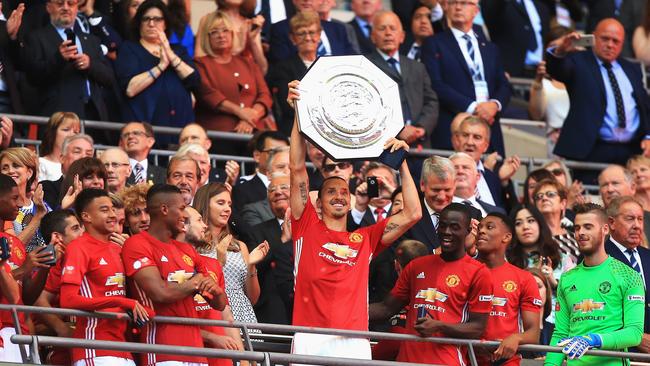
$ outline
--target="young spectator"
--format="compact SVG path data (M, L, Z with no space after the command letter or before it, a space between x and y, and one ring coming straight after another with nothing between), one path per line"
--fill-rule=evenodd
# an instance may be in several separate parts
M165 169L148 162L148 156L156 141L154 136L153 127L148 122L130 122L123 126L120 132L120 139L119 146L128 154L132 172L126 184L151 183L162 183L165 181L166 173Z
M558 244L562 252L570 256L571 260L576 263L579 256L578 244L572 230L573 224L566 216L567 192L564 186L554 179L552 180L543 180L537 184L534 194L535 205L544 217L554 239Z
M188 156L183 157L173 157L168 164L167 175L167 184L173 185L179 188L184 199L186 205L190 205L199 186L199 182L201 179L201 173L199 165L195 160Z
M125 220L126 226L124 231L130 235L134 235L144 231L148 230L150 222L150 217L146 209L146 196L150 186L146 184L140 183L126 188L119 193L125 207Z
M185 230L185 201L178 188L170 185L155 185L147 192L147 210L150 214L151 221L149 230L141 232L131 237L125 242L122 252L130 293L136 295L145 304L152 307L157 315L198 318L193 299L198 292L215 310L223 310L227 302L222 289L218 287L210 275L202 258L191 245L176 241L176 237ZM141 334L141 342L149 344L159 344L179 346L202 347L203 341L199 326L154 323L146 325ZM189 363L207 364L206 357L155 354L142 354L141 365L152 366L159 362L171 361L172 364Z
M621 364L630 364L628 359L583 356L586 351L592 348L599 348L609 350L625 351L628 347L637 346L642 340L645 302L643 281L639 273L617 260L608 256L605 250L604 241L610 230L607 224L607 216L600 206L593 204L584 204L576 207L575 229L580 245L580 252L584 259L575 269L566 273L560 281L558 288L558 305L556 309L556 325L550 345L564 347L561 353L547 353L544 366L561 366L566 358L569 365L590 364L608 365ZM581 357L579 362L571 361Z
M100 160L104 165L107 175L106 183L107 183L106 187L109 192L116 194L123 190L126 186L128 178L131 174L131 167L129 162L129 158L125 151L119 148L111 148L104 151L100 156Z
M544 326L544 322L554 311L551 298L553 290L546 276L537 268L526 268L525 270L531 273L535 279L542 303L542 311L539 325L540 333L539 344L549 344L552 333L552 328L548 335L543 334L545 330ZM542 359L545 357L545 353L541 352L521 352L525 359Z
M55 112L49 119L44 131L41 145L39 151L39 181L49 180L54 181L58 180L62 174L61 161L63 154L63 144L65 139L69 136L77 135L80 131L80 121L78 116L71 112Z
M434 32L431 21L432 10L427 5L420 5L415 7L411 17L410 30L407 34L405 42L401 46L400 51L409 58L416 61L421 61L422 47L424 40L434 34Z
M62 195L59 199L60 205L62 209L72 208L77 196L83 189L92 188L106 190L107 184L107 173L105 168L101 161L96 158L89 157L82 158L72 163L61 185L61 191Z

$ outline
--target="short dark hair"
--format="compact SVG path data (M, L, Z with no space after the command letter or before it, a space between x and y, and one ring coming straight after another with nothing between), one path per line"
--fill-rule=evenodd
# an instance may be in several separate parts
M448 211L453 211L461 213L465 218L468 224L468 226L471 221L471 217L472 219L474 217L472 211L470 210L470 206L460 203L456 202L452 202L444 208L443 209L440 214L442 215L444 213Z
M283 134L281 132L277 131L266 130L261 132L253 137L251 141L253 143L252 150L260 152L264 150L266 140L270 138L274 140L283 141L289 145L289 141L287 137Z
M145 13L150 9L155 8L159 9L162 13L166 27L165 28L165 33L168 38L171 36L172 29L170 15L168 7L160 0L146 0L139 6L134 17L131 22L130 33L131 31L131 37L133 41L139 41L141 37L140 34L140 26Z
M505 224L508 229L510 233L514 235L515 233L514 225L512 221L508 216L503 213L499 212L489 212L485 217L485 218L490 217L494 217L498 218Z
M0 195L4 195L9 193L13 188L17 186L16 182L10 176L3 174L0 173Z
M324 180L319 188L318 193L318 198L321 198L322 191L326 184L327 183L332 180L335 179L339 179L345 183L347 184L347 182L342 177L336 176L333 176L329 177Z
M156 184L151 186L148 191L146 196L147 208L153 207L154 200L158 195L165 194L182 194L179 188L173 185L167 184Z
M427 246L423 243L419 241L415 240L404 240L396 247L395 251L395 255L396 259L402 268L403 268L414 259L431 254Z
M603 223L608 223L608 218L607 213L603 207L597 204L589 202L590 203L579 204L575 205L573 209L576 216L582 214L594 213L601 219Z
M103 180L105 189L107 188L107 176L108 174L104 165L98 158L90 157L85 157L73 162L68 169L61 184L60 196L58 202L61 202L70 187L73 186L75 176L79 175L79 180L83 180L84 178L94 174Z
M68 209L58 209L48 213L42 218L41 222L40 231L45 243L51 242L51 237L54 232L64 233L66 226L65 220L69 217L74 217L75 215L73 211Z
M76 213L78 217L81 217L81 214L92 202L94 200L101 197L109 197L108 193L107 191L95 188L86 188L81 191L76 198L74 204L74 208Z

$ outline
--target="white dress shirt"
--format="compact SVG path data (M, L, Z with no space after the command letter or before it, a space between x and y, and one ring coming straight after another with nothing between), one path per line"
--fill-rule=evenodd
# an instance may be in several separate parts
M149 160L145 159L141 161L134 160L136 159L129 158L129 161L134 177L136 173L135 166L138 163L142 166L143 170L143 175L145 182L148 181L147 176L148 178L147 172L148 174L148 161Z
M357 225L360 224L362 219L368 209L372 214L375 221L376 223L377 221L377 217L378 215L376 211L377 208L369 204L367 210L360 211L355 208L352 208L351 213L352 216L354 221ZM384 212L382 214L385 220L388 218L388 212L390 211L391 205L390 203L383 207Z
M459 203L463 203L467 200L473 207L477 209L481 212L481 216L484 217L488 214L487 213L483 207L479 204L475 196L473 194L471 197L467 198L463 198L456 196L452 197L452 202Z
M479 194L481 201L491 205L496 206L495 201L490 190L486 180L485 180L483 172L486 170L482 163L479 159L478 165L477 163L477 168L480 173L480 178L477 184L477 190Z
M630 256L627 252L627 248L618 242L611 236L610 235L610 239L614 244L621 252L626 259L631 263ZM641 277L643 278L644 286L645 288L645 280L643 268L643 264L637 249L635 247L633 254L639 266L640 272Z
M434 232L438 231L437 230L438 223L439 217L440 216L436 215L436 211L431 207L428 204L426 200L426 199L423 200L424 204L424 205L429 215L434 226Z

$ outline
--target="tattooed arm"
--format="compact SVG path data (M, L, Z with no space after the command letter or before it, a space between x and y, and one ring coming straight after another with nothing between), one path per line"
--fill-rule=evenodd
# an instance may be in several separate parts
M301 217L309 196L309 184L305 161L306 157L306 145L304 137L300 133L298 129L297 115L296 113L290 139L290 201L291 213L296 220ZM299 99L298 86L300 82L292 81L289 85L289 94L287 102L293 106L295 100Z

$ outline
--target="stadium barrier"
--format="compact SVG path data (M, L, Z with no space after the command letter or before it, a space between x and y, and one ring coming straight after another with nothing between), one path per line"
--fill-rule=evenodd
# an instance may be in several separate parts
M12 311L17 335L11 336L11 342L20 345L30 345L30 351L28 355L22 346L23 361L40 364L38 345L70 348L79 347L95 349L118 350L139 353L158 353L180 355L188 355L258 361L264 365L270 366L274 363L297 363L338 366L340 365L361 366L369 365L382 366L419 365L412 363L406 363L372 360L364 360L300 355L272 352L256 352L247 330L256 329L267 332L286 333L293 333L297 332L372 339L425 342L465 346L468 350L470 365L477 366L475 348L496 348L500 342L433 337L421 337L405 334L361 331L258 323L248 323L201 319L157 316L153 318L153 322L202 326L207 325L238 328L242 331L246 351L235 351L204 348L144 344L140 343L103 341L21 334L18 312L37 314L51 314L67 316L77 316L124 320L129 318L126 313L88 312L76 310L18 305L0 305L0 311ZM623 358L632 358L638 361L650 361L650 354L600 350L588 350L587 355ZM521 345L518 350L522 352L560 352L562 348L542 345Z

